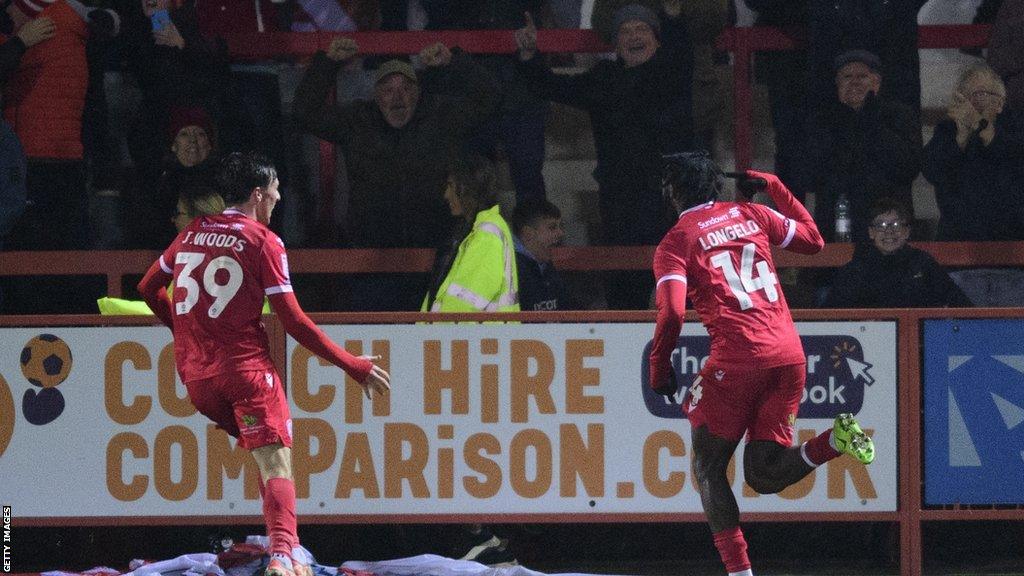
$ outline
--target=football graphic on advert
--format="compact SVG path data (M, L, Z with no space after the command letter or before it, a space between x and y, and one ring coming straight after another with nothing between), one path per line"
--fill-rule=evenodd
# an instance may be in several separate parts
M31 385L43 388L53 388L62 383L67 377L71 369L73 360L70 348L63 340L53 334L41 334L28 341L22 349L20 361L22 373Z

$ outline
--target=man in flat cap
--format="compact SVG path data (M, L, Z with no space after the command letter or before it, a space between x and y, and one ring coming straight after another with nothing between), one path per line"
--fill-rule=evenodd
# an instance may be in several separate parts
M916 112L905 104L879 95L882 88L881 63L874 53L859 48L838 54L833 63L835 90L831 105L812 116L808 132L806 190L815 193L815 220L826 241L834 240L835 204L841 193L849 199L852 238L855 243L868 242L871 206L881 198L893 198L908 207L912 206L911 185L920 169L922 141Z
M296 91L292 110L299 125L305 130L342 148L350 187L343 246L365 248L433 248L447 236L453 225L443 195L449 158L473 130L494 111L498 102L497 88L492 76L459 51L451 51L441 42L425 47L419 55L426 68L417 73L406 60L385 61L374 73L374 100L358 100L338 105L326 105L328 95L335 86L338 71L359 53L355 39L340 37L331 42L328 51L318 51ZM427 283L424 275L370 275L357 279L351 287L348 310L418 310Z

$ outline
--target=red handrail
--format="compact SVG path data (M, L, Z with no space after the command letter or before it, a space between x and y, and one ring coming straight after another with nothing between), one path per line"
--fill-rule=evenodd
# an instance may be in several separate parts
M107 294L121 297L124 276L142 275L160 254L156 251L132 250L117 251L0 252L0 276L65 275L99 275L107 277ZM297 274L334 274L430 272L435 252L430 249L298 249L289 251L290 272ZM654 251L654 246L625 247L621 246L573 246L555 248L554 263L558 269L568 272L597 272L615 270L650 270ZM1018 242L924 242L912 244L933 255L941 265L955 267L978 266L1011 266L1024 267L1024 241ZM848 262L852 254L852 244L827 244L820 253L810 256L779 250L773 254L778 268L796 267L803 268L838 267Z

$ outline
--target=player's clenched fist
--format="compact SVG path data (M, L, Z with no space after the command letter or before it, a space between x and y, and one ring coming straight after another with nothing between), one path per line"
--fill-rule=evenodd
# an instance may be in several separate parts
M354 39L346 37L339 37L333 39L326 53L327 57L332 60L338 62L343 62L349 60L358 53L358 45Z
M444 66L449 64L452 56L448 47L440 42L438 42L427 46L422 49L419 54L421 60L426 67Z

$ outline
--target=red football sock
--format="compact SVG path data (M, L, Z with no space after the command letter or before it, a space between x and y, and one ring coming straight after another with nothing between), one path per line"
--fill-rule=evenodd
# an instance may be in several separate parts
M739 526L736 526L713 534L715 545L726 568L729 573L735 573L750 569L751 566L747 554L747 544Z
M831 446L830 441L832 430L829 429L801 445L801 454L809 465L814 466L818 466L828 461L837 457L841 454Z
M275 477L270 479L266 483L263 508L270 541L270 553L291 557L292 548L298 544L296 512L295 513L296 501L294 482L288 479Z

